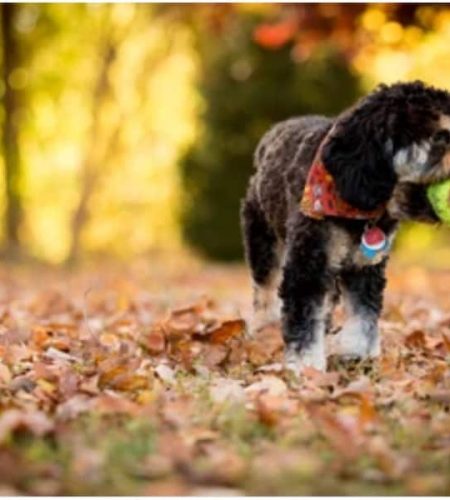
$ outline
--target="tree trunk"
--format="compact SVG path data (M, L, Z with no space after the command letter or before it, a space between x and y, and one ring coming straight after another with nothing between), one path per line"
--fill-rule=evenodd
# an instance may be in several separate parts
M15 68L19 66L20 57L18 41L14 31L13 21L19 6L12 4L1 4L1 14L3 58L3 70L4 94L3 98L4 116L4 122L2 134L4 169L6 197L5 224L6 253L14 255L20 250L20 228L23 216L23 211L20 187L21 171L20 151L18 139L21 99L21 91L11 86L11 76Z
M79 259L81 247L81 234L89 216L89 203L98 181L99 167L98 138L100 130L100 117L103 106L105 102L110 96L110 84L108 78L109 71L116 57L116 47L110 39L106 45L93 96L91 113L92 119L90 134L85 156L81 168L82 177L80 199L72 217L71 227L72 239L66 263L72 265Z

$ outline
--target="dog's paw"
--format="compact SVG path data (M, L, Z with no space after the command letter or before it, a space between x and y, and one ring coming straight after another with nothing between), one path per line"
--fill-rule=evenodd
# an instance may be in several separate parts
M330 341L330 348L331 354L345 361L355 361L378 357L380 354L380 343L377 326L375 322L357 318L359 319L351 319L346 322L341 330L335 335L333 335Z
M310 348L304 349L300 351L293 349L288 349L285 354L285 365L287 370L291 371L299 377L305 368L310 367L322 371L326 371L326 358L323 346L315 345Z

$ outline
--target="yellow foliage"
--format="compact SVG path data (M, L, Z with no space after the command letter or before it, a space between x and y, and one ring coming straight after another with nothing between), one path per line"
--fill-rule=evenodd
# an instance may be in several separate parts
M196 99L193 83L196 69L191 40L186 30L181 27L172 33L173 41L169 47L165 43L167 23L142 19L144 8L130 4L111 5L111 23L118 36L124 36L109 75L111 94L97 111L98 126L95 145L90 156L86 157L92 134L92 112L93 92L100 62L95 56L101 46L102 26L102 8L88 13L99 22L91 28L91 57L73 56L73 62L65 64L64 57L77 43L69 19L68 6L50 7L63 17L68 32L60 34L58 45L42 44L29 70L31 77L37 79L55 75L65 81L57 94L50 85L34 88L30 111L35 124L24 139L23 162L26 166L24 192L27 217L23 233L26 245L36 256L55 263L61 262L67 257L71 238L71 220L82 190L84 163L94 161L98 176L89 208L89 219L82 236L82 247L89 251L125 256L146 251L151 248L179 246L178 213L179 187L177 161L181 149L194 135ZM16 86L22 85L28 72L18 69L12 76Z

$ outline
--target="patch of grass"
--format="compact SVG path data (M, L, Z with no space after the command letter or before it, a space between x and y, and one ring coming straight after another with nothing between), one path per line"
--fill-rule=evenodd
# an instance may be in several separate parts
M215 420L214 426L227 441L231 442L242 455L247 456L251 455L253 446L257 443L266 440L273 440L276 435L273 429L257 421L253 415L242 404L231 404L224 407Z
M143 483L137 472L144 459L155 451L156 433L152 423L144 419L133 419L118 416L111 418L93 414L78 419L60 430L57 437L34 438L28 435L18 435L13 444L20 450L24 459L25 469L22 479L16 486L22 491L40 494L40 482L46 477L57 480L59 485L57 491L50 491L49 494L68 494L72 495L97 494L134 494Z

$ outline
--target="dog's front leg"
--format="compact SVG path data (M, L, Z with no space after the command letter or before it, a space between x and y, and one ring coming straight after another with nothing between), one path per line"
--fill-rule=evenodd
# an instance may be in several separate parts
M341 274L342 292L347 315L347 319L339 333L335 336L333 352L344 359L361 359L377 357L380 353L380 343L378 329L378 319L382 308L383 292L386 284L385 275L385 261L377 265L364 267L360 269L349 270Z
M291 230L287 246L287 253L280 290L280 295L282 302L282 320L283 336L285 344L287 366L298 374L306 365L321 370L326 370L325 340L326 316L326 294L330 280L327 262L325 239L320 224L313 221L300 221L298 227L294 226Z

